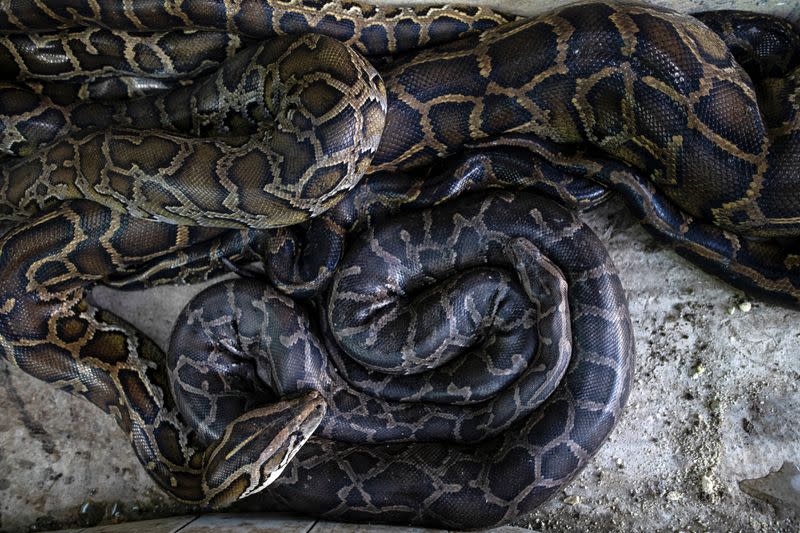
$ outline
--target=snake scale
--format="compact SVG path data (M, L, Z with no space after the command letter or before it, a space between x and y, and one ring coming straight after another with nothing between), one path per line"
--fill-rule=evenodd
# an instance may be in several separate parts
M770 17L728 11L690 16L639 4L597 2L569 6L533 19L519 19L476 7L389 8L314 0L142 2L18 1L0 3L0 217L16 224L0 240L0 342L3 357L25 372L92 402L116 418L148 472L165 491L183 501L217 508L248 496L259 506L339 519L474 528L505 523L533 509L557 492L589 461L621 415L633 370L633 337L623 289L604 247L576 215L619 191L648 228L686 257L734 285L793 306L800 303L797 92L800 39L790 24ZM208 279L231 268L245 275L202 291L180 315L167 355L129 324L92 304L89 290L98 283L125 289ZM240 266L262 260L265 278Z

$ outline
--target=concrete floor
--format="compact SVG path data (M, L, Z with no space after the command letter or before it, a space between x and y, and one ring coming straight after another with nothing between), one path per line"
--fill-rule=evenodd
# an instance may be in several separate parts
M91 527L78 529L62 530L56 533L213 533L217 532L232 533L456 533L440 529L408 528L393 526L349 524L321 521L278 513L226 513L222 514L209 514L197 516L191 515ZM491 530L486 533L528 533L527 529L511 526L503 526Z
M617 201L585 217L609 248L629 295L637 342L638 364L634 386L624 418L589 467L557 498L516 525L547 531L713 530L798 531L800 498L797 468L791 466L766 481L751 482L781 468L784 462L800 464L798 341L800 337L800 313L745 299L743 295L700 271L653 241ZM112 420L84 402L61 393L5 365L0 365L0 531L9 532L92 524L102 519L155 517L189 512L173 503L153 485L135 459L126 440ZM180 307L199 287L159 288L131 295L98 288L96 300L134 322L163 346Z
M698 531L702 530L795 531L800 530L800 456L798 347L800 343L800 313L745 299L743 295L700 271L653 241L617 201L585 217L608 246L628 292L637 341L637 374L625 417L588 468L558 497L516 525L548 531ZM173 503L153 485L133 456L129 445L113 421L86 403L57 391L0 362L0 532L46 530L122 519L138 519L188 513L188 509ZM134 294L97 289L97 301L138 325L164 347L174 319L183 305L201 286L156 289ZM673 1L674 6L693 9L719 7L758 8L800 19L800 1ZM514 11L532 13L548 2L497 0L489 3L511 5Z

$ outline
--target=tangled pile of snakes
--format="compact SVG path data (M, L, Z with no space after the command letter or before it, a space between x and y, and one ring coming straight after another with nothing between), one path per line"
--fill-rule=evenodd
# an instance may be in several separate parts
M743 291L789 306L800 306L800 37L789 21L731 10L690 15L634 2L575 3L532 19L506 15L480 7L377 7L344 0L128 0L11 0L0 3L0 215L11 226L0 239L0 354L12 365L113 415L149 474L171 497L206 508L221 508L246 497L265 510L289 510L330 519L467 528L503 524L529 512L557 493L588 463L621 416L633 375L634 341L625 294L607 251L579 215L618 192L647 229L686 259ZM166 353L133 326L92 303L91 288L99 284L126 290L207 280L227 272L228 278L201 291L180 314Z

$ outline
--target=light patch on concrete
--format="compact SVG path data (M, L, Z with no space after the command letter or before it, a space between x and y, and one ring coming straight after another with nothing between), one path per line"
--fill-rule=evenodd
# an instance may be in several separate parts
M772 472L758 479L747 479L739 482L739 486L745 493L770 503L780 513L800 511L800 466L794 463L786 461L779 470Z

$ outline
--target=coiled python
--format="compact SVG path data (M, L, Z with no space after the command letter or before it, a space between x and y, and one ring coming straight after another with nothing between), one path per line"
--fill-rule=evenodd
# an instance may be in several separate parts
M596 236L570 212L537 195L504 192L467 196L440 209L422 210L369 230L350 251L328 296L309 309L256 280L229 281L206 290L185 310L171 342L168 378L162 353L141 332L88 302L86 289L99 280L121 288L173 281L201 279L219 269L222 256L238 260L258 241L258 232L184 227L139 220L87 201L72 201L9 233L0 244L3 313L0 317L4 355L24 371L87 399L116 417L148 471L163 488L180 500L217 506L254 493L265 509L284 508L341 519L480 527L508 521L545 501L586 464L616 422L627 396L633 365L633 339L624 293L609 258ZM409 376L375 369L369 361L350 360L344 350L373 333L394 340L411 319L416 336L399 340L397 352L429 346L430 354L419 352ZM384 273L406 264L395 285L387 288ZM370 304L381 293L385 305Z
M798 225L794 167L797 36L788 25L772 19L727 13L696 19L652 7L598 3L569 7L532 20L515 20L477 8L387 9L291 0L286 2L101 4L22 2L1 6L2 72L11 80L0 89L3 218L27 221L0 239L0 338L4 357L31 374L88 399L116 417L146 468L163 488L181 500L216 506L253 494L263 505L337 518L466 527L500 524L537 506L577 473L609 433L625 402L632 366L632 338L622 289L609 259L592 233L563 208L528 192L461 193L489 188L536 188L573 206L593 206L607 194L587 179L627 194L649 228L674 241L678 251L740 286L795 304L799 296L794 248ZM273 283L286 293L313 297L309 304L293 301L258 280L239 280L210 288L187 308L174 334L167 375L161 353L140 332L87 301L86 290L97 282L128 288L208 278L222 270L224 261L245 262L262 255ZM264 232L249 230L293 224L313 217L308 227ZM345 243L347 229L361 235Z

